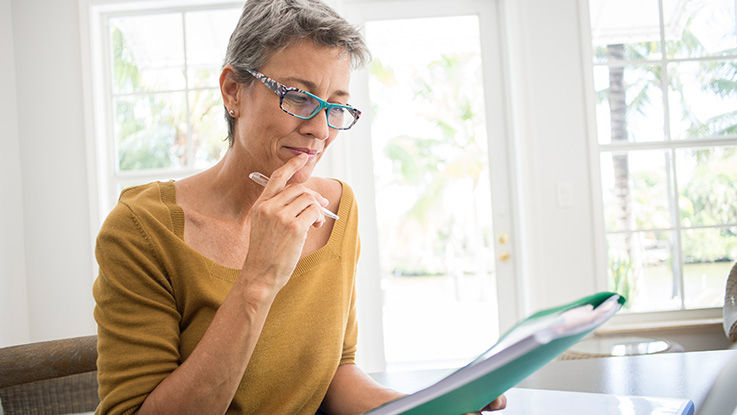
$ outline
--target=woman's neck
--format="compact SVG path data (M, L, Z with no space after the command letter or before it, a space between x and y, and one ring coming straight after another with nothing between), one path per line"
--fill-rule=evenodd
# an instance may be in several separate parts
M237 158L231 147L216 165L200 173L177 182L178 203L185 203L188 208L193 209L206 216L215 217L225 220L244 223L250 209L262 192L263 188L248 178L250 171L247 164ZM179 202L179 193L183 196L181 202Z

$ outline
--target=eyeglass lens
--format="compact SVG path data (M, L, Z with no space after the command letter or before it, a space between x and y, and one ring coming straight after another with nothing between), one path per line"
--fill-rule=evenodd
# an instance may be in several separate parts
M281 104L282 109L298 117L307 119L315 115L320 108L320 104L317 100L310 96L297 91L288 91L283 97ZM349 128L354 122L354 116L351 112L344 108L334 107L328 111L328 124L334 128Z

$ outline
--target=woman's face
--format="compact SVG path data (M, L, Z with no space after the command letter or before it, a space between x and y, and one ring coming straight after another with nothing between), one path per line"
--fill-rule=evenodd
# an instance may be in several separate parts
M327 148L338 135L339 130L328 127L325 109L309 120L302 120L286 113L279 108L279 97L259 80L255 80L249 87L239 89L238 116L235 127L234 151L238 151L240 160L251 169L269 175L293 157L305 152L311 156L305 166L294 174L290 182L304 182L310 177L315 166ZM350 59L343 49L315 46L311 40L307 39L274 53L264 66L256 70L288 87L295 87L311 93L331 103L348 104L348 91L351 70Z

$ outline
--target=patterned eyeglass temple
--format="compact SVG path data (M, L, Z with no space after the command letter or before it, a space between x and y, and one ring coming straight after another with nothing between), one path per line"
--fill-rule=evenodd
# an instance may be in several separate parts
M246 69L247 72L266 85L270 89L274 92L281 97L286 94L289 90L293 90L297 91L304 92L296 88L291 88L284 85L278 82L259 72L250 69Z

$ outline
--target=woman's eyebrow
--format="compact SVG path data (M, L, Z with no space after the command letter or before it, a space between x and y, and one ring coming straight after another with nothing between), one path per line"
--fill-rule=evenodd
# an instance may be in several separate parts
M311 81L295 77L285 77L283 83L288 86L291 86L290 83L299 83L303 85L305 89L313 91L317 90L317 85ZM349 97L350 95L347 91L337 90L332 93L332 96L343 97Z

